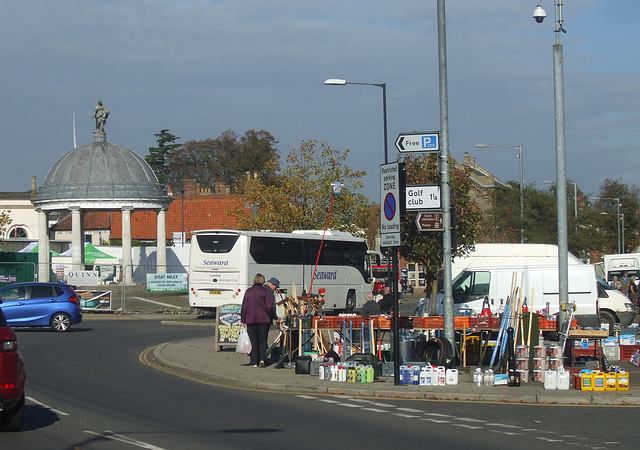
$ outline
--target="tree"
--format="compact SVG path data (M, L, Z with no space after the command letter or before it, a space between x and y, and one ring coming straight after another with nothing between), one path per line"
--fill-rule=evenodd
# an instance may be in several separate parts
M218 138L186 142L177 150L171 153L168 160L169 181L176 186L181 185L182 180L191 178L196 179L204 186L215 189L216 183L222 183L230 188L235 193L238 181L242 182L246 175L259 176L267 183L272 183L279 166L279 156L274 146L277 142L271 134L265 131L248 131L240 138L233 132L229 130L224 132Z
M245 229L290 232L296 229L324 229L327 224L329 229L347 231L363 237L378 212L374 204L363 195L357 191L363 187L362 178L366 172L350 169L346 164L349 151L340 152L329 147L326 143L314 140L302 142L299 148L291 150L286 159L287 167L285 172L273 177L275 182L268 184L261 176L246 178L241 188L246 204L251 205L254 214L247 216L242 208L235 212L240 227ZM331 185L338 181L344 186L339 194L334 195Z
M7 211L0 211L0 239L1 241L1 237L5 235L5 228L6 226L11 224L12 220L10 216L9 217L10 210L5 210Z
M450 159L450 184L451 206L455 208L457 243L456 247L452 252L454 256L461 256L471 250L478 234L478 227L481 217L479 208L470 196L471 182L468 170L455 167ZM428 281L435 280L437 272L442 266L443 256L442 233L438 232L418 232L415 223L416 213L408 213L401 223L402 243L400 250L400 254L407 259L422 264ZM438 162L436 155L421 156L417 157L409 155L403 159L406 165L407 185L430 184L439 184L439 176L437 168Z
M157 139L158 147L149 147L149 154L145 158L146 161L150 166L156 175L160 184L165 184L167 180L167 158L181 145L176 143L180 138L170 133L168 129L162 129L159 134L154 134Z

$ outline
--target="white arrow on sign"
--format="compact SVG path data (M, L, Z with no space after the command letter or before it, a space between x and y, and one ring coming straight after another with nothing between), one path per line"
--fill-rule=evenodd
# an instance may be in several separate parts
M399 152L436 152L440 150L439 141L439 133L436 132L432 133L411 133L399 134L395 142L395 146Z

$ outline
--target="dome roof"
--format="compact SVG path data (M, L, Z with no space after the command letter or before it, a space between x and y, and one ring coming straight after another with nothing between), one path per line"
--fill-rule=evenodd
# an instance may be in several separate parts
M97 133L94 142L74 149L62 156L50 169L33 202L37 206L46 207L76 205L85 208L103 208L108 205L107 209L112 209L127 205L137 208L150 208L167 205L170 201L165 188L159 183L153 171L144 159L132 151L122 146L107 142L105 134Z

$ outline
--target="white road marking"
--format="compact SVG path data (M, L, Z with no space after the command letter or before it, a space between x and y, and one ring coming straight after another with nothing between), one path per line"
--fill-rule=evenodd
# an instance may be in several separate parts
M427 421L435 423L446 424L451 423L451 422L447 420L428 418L423 418L418 420Z
M464 424L452 424L452 426L465 428L473 430L485 429L481 426L475 426Z
M389 411L387 410L380 409L374 408L363 408L363 410L368 411L380 413L386 413Z
M164 448L160 447L124 436L119 434L114 433L108 429L103 433L99 433L86 430L85 429L85 433L91 434L96 436L121 442L133 445L138 447L147 449L152 450L165 450Z
M392 413L392 415L393 415L405 418L418 418L421 416L412 415L401 413Z
M25 397L26 400L30 401L30 402L46 408L60 415L64 416L68 416L69 414L59 410L53 408L43 403L38 401L31 397Z
M395 408L400 411L411 412L419 413L424 412L421 410L410 408Z

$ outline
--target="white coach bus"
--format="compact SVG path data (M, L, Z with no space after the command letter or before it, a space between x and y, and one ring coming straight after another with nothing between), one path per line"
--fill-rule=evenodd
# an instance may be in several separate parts
M321 287L325 289L325 311L352 311L360 309L364 302L366 294L371 291L370 264L365 241L345 232L326 231L323 242L322 230L296 231L289 233L224 230L200 230L192 232L190 252L189 287L189 303L191 307L206 310L211 310L223 304L240 304L256 273L262 273L266 279L273 277L279 279L281 289L290 287L295 283L298 296L311 287L316 294ZM318 251L322 241L322 250L318 258Z

